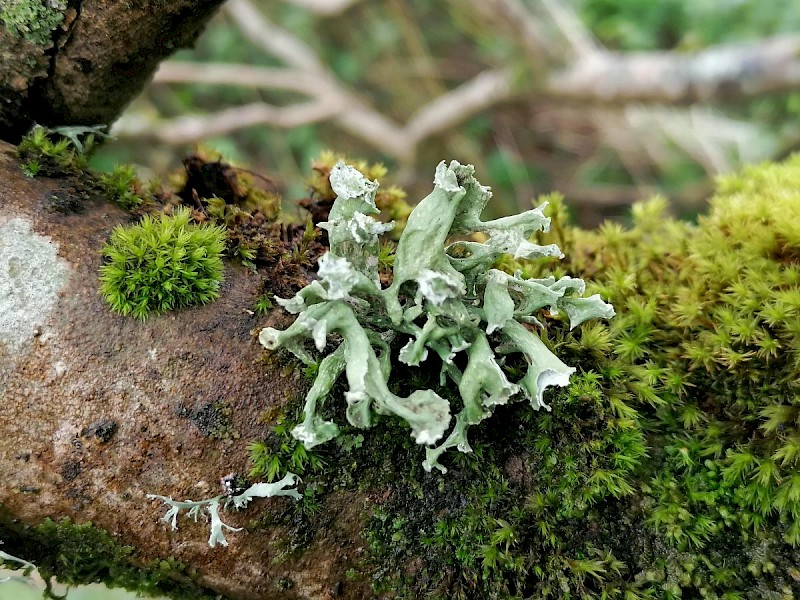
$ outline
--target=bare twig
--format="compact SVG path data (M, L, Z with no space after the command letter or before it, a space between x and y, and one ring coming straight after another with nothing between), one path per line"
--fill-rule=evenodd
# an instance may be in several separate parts
M682 104L717 101L790 91L800 88L800 35L784 35L764 39L752 44L732 44L712 46L695 54L683 54L675 52L593 53L550 77L545 87L549 95L572 100L621 104L639 102Z
M478 112L512 95L511 75L505 70L491 70L480 74L461 86L435 99L415 113L404 127L397 125L328 81L311 81L295 70L219 64L200 65L169 61L164 63L155 78L154 83L202 83L285 89L313 96L317 101L299 105L302 109L290 112L288 107L279 109L265 104L248 105L240 109L230 108L213 115L185 117L151 122L124 120L115 125L114 134L121 137L149 137L166 141L172 136L177 144L202 138L201 124L213 127L214 135L257 124L269 124L286 127L333 118L346 130L401 162L411 162L419 144L431 136L448 129ZM242 115L236 119L236 110L242 110Z
M273 24L248 0L229 0L223 7L224 12L231 17L239 29L249 41L269 54L278 58L287 64L301 70L316 74L327 73L326 69L313 50L301 40L287 31Z
M542 30L541 24L529 10L518 0L465 0L468 5L487 22L497 24L499 28L508 32L527 53L533 64L540 65L549 61L557 62L561 58Z
M348 131L402 161L413 160L413 150L403 138L403 132L397 124L362 101L338 80L321 62L311 47L287 31L273 24L248 0L230 0L224 9L234 20L239 28L251 41L297 70L297 77L310 78L318 87L318 95L338 107L347 107L343 110L337 110L337 121Z
M288 0L289 3L296 5L312 13L323 16L329 16L339 14L345 11L352 6L359 3L362 0Z
M512 98L519 91L510 68L489 69L456 88L436 97L411 115L405 124L398 123L361 99L351 88L339 81L317 55L312 46L271 22L248 0L230 0L225 9L248 40L286 65L282 67L164 62L155 78L156 83L192 83L278 89L305 95L309 99L285 108L260 103L210 114L149 123L124 121L114 129L118 135L148 136L170 142L194 141L206 135L213 135L263 123L283 128L331 119L343 129L406 166L413 164L419 144L477 113ZM616 115L625 125L648 122L661 132L660 139L669 140L669 123L674 121L664 112L650 114L635 103L685 104L686 102L721 100L800 88L800 35L779 36L760 41L758 44L718 45L694 54L672 52L611 53L599 48L574 13L554 0L542 0L541 9L569 45L571 52L557 52L542 31L542 22L518 0L468 0L476 9L514 29L520 42L536 55L535 65L541 73L530 85L540 99L628 107ZM738 142L733 129L728 129L731 140L713 140L707 143L690 136L677 145L713 173L729 164L717 141L729 147ZM635 157L644 146L632 136L619 136L599 121L597 124L610 146L629 157ZM651 142L645 151L653 157L663 156L667 144ZM709 120L694 113L694 125L711 125ZM558 71L557 65L569 54L576 57L566 66ZM626 161L634 168L639 159ZM642 181L650 178L640 173Z
M410 138L409 143L418 144L425 139L449 129L473 115L510 98L513 92L511 71L504 69L484 71L467 82L437 98L421 108L409 120L403 132Z
M201 63L169 60L161 63L153 79L153 83L160 84L185 83L197 84L220 85L248 88L278 89L292 91L311 96L320 95L320 83L313 78L309 77L302 71L291 68L260 67L233 63Z
M115 124L111 134L123 137L144 137L175 145L193 143L207 137L222 135L248 127L260 125L270 125L281 128L291 128L306 124L327 120L341 112L342 107L326 102L310 101L286 107L277 107L264 103L257 103L226 109L210 115L188 116L156 121L144 121L134 116L126 116Z

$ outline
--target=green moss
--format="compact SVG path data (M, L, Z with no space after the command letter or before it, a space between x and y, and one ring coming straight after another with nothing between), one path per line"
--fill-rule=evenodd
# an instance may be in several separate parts
M25 39L37 45L50 45L53 33L62 24L67 6L65 0L5 0L0 11L0 20L6 29L14 35Z
M221 256L225 246L225 230L219 227L193 225L189 223L191 216L188 210L180 209L171 216L163 214L156 219L146 214L139 225L115 227L108 244L103 249L106 260L100 271L101 293L113 310L125 316L129 315L144 319L152 313L158 314L170 310L208 303L217 297L223 271Z
M4 548L10 549L35 564L41 576L47 581L54 580L67 585L102 583L112 587L121 587L148 596L166 596L180 600L197 600L217 597L193 582L198 575L174 558L144 562L137 559L134 548L118 543L106 532L89 523L77 524L68 519L58 521L46 520L36 527L25 527L0 518L0 536L5 542Z
M111 172L100 174L99 179L99 186L102 192L111 200L117 204L124 210L131 210L137 208L142 205L143 200L139 184L136 178L136 173L133 165L117 165Z
M17 148L17 155L21 159L23 172L29 177L41 176L58 177L77 174L86 168L86 157L84 152L78 150L74 143L69 137L56 134L52 131L40 126L35 126L21 141ZM93 141L88 144L91 147Z
M251 477L272 482L280 478L287 472L293 472L303 477L308 473L318 474L326 464L322 456L317 450L308 450L297 440L292 437L290 432L296 424L290 420L284 415L278 418L276 423L270 428L270 434L263 440L251 443L249 448L251 461L253 465L250 473Z
M501 407L472 440L473 454L449 456L447 476L434 479L415 465L407 428L389 420L360 433L359 448L338 446L318 450L327 467L306 477L321 485L315 501L324 506L327 491L340 488L363 490L373 507L363 529L372 556L359 570L372 575L377 592L395 590L399 598L593 598L648 599L707 598L720 600L800 598L800 327L800 156L780 165L762 165L720 180L708 214L695 225L670 219L665 201L657 199L633 208L630 228L610 223L591 233L570 227L562 201L550 196L551 231L537 236L537 244L557 243L566 254L565 262L504 260L497 266L532 277L579 273L618 309L610 323L590 323L571 333L560 315L543 314L542 340L568 363L580 367L569 387L548 397L553 413L534 413L524 406ZM454 400L433 378L393 364L397 395L423 386ZM341 421L338 399L343 392L334 390L322 417ZM525 366L507 362L503 368L512 376Z

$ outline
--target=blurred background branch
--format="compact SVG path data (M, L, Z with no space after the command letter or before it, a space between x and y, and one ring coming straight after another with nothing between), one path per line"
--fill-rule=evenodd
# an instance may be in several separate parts
M149 169L165 169L187 145L202 142L252 166L300 182L312 157L325 147L388 163L413 194L428 187L430 165L447 156L475 164L496 193L498 213L528 207L534 195L556 189L564 192L586 226L622 211L632 202L657 192L667 195L682 213L696 212L712 177L742 164L782 156L800 140L797 117L800 112L800 46L800 7L788 0L760 3L753 0L722 0L713 7L684 0L643 3L636 0L410 0L292 0L281 3L251 0L230 0L194 50L162 64L149 88L114 128L119 139L102 160L133 159ZM131 140L152 139L157 149L146 158L135 154ZM288 189L289 195L304 193L298 187Z

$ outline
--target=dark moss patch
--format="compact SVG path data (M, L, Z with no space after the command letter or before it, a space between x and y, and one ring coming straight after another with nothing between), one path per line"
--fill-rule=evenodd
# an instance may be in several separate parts
M193 582L197 574L178 561L171 558L144 563L138 560L133 548L119 543L106 532L89 523L77 524L68 519L58 521L46 520L36 527L26 527L0 515L0 537L4 542L4 550L17 556L23 557L36 565L41 576L47 581L54 580L67 585L80 585L94 583L102 583L110 587L120 587L147 596L165 596L179 600L208 600L220 597Z
M47 207L51 211L63 214L79 214L85 212L85 199L78 194L74 193L75 189L71 191L57 191L51 194Z

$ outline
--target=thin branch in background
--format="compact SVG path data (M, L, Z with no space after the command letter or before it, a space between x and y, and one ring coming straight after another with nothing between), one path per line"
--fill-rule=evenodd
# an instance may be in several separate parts
M223 7L223 11L231 18L245 37L254 45L260 48L268 54L280 59L286 64L310 73L323 74L328 72L311 47L301 40L284 29L273 24L248 0L229 0Z
M160 84L175 84L173 83L216 85L291 91L311 96L320 95L320 87L318 82L296 69L264 67L233 63L201 63L169 60L161 63L153 78L153 83Z
M459 87L435 99L415 113L404 127L395 125L373 110L358 110L360 102L329 87L315 83L296 70L239 65L182 63L177 61L166 61L155 75L154 83L198 83L291 90L316 97L318 105L325 105L326 111L308 109L309 104L288 119L284 116L276 117L276 107L254 110L253 105L243 106L243 116L237 120L231 114L234 108L212 115L157 120L150 123L128 116L115 125L113 134L120 137L148 137L169 141L164 131L169 130L175 144L196 142L204 136L199 123L225 123L215 126L215 135L219 135L222 126L233 132L238 121L240 128L261 124L279 125L290 122L295 126L323 120L319 115L326 114L325 119L333 119L350 132L401 162L407 162L412 159L419 144L430 137L446 130L491 106L512 96L511 75L506 69L483 72ZM304 123L297 122L298 115L306 115L309 120Z
M194 143L204 138L228 134L245 128L261 125L269 125L280 128L292 128L329 119L341 111L342 107L328 102L311 101L284 107L277 107L264 103L256 103L230 108L209 115L184 116L166 120L160 120L155 123L142 121L132 116L124 116L115 127L122 137L144 137L170 144L187 144Z
M508 32L526 52L530 61L535 65L539 65L559 61L561 57L559 52L550 42L544 32L540 22L519 0L467 0L463 3L468 5L488 23L494 23L497 28Z
M289 3L300 7L307 11L320 16L328 16L337 15L344 12L351 7L361 2L361 0L287 0Z
M580 59L576 65L552 77L538 92L544 97L568 99L575 102L587 101L631 104L640 101L681 104L693 100L721 100L731 96L741 97L800 88L800 36L782 36L765 40L759 45L728 45L709 48L693 55L645 52L628 55L601 54L599 58ZM327 74L311 79L307 71L259 67L210 65L185 67L168 60L156 75L155 82L195 81L199 82L289 89L323 98L343 110L331 111L331 115L350 132L400 161L409 161L414 154L414 146L431 135L441 132L480 111L507 100L513 95L512 74L505 69L487 71L423 107L402 127L367 105ZM132 135L130 131L118 127L117 132L122 135ZM660 84L646 87L650 80L658 80ZM246 0L234 0L238 5L249 4ZM136 134L146 133L142 127Z
M595 53L583 58L549 78L545 87L547 95L577 102L600 102L608 104L659 103L678 105L739 99L800 89L800 35L784 35L762 39L758 43L726 44L712 46L692 54L675 52Z
M297 77L308 77L318 85L320 94L335 105L347 108L337 113L337 119L342 127L365 141L370 142L382 151L402 161L413 160L413 154L402 138L402 129L391 120L362 101L336 78L321 62L312 48L291 33L273 24L248 0L230 0L224 8L247 38L254 44L298 70Z
M448 130L470 117L512 97L513 93L512 75L509 69L498 69L483 72L456 88L433 100L418 110L409 120L404 131L409 137L409 143L416 145L428 138Z

